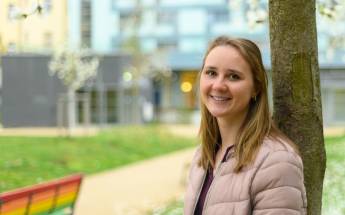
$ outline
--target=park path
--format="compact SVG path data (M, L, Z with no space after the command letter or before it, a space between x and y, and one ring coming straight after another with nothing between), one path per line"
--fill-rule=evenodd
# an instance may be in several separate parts
M118 169L87 177L83 182L82 187L76 207L75 215L137 215L145 214L148 210L161 207L172 201L182 198L185 189L185 185L188 169L188 164L193 155L194 148L192 148L145 161Z
M189 164L195 151L195 147L183 150L133 164L117 169L86 177L83 182L82 187L75 211L75 215L140 215L147 214L147 211L167 205L170 202L183 198L185 188L186 178L188 174ZM193 126L178 125L180 126L171 126L167 127L171 132L177 135L193 137L197 137L197 128Z

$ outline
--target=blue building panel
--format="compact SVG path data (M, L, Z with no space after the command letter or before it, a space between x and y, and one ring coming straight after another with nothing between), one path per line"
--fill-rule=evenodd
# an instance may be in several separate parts
M68 14L74 14L68 16L68 36L70 48L75 49L76 49L80 48L81 42L81 33L80 29L81 23L81 2L79 1L68 1Z
M92 35L92 47L95 51L103 53L108 53L112 52L112 36L117 34L118 30L118 16L116 12L112 10L112 1L97 1L93 0L92 3L92 31L91 29Z

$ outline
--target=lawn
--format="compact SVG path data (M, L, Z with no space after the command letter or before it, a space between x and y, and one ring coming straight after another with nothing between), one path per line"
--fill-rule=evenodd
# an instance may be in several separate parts
M327 166L325 175L323 195L323 201L322 214L329 215L344 215L345 213L345 173L345 135L338 137L327 137L325 138L327 158ZM161 215L183 215L183 204L182 200L180 200L164 207L155 209L148 214Z
M175 136L158 126L129 126L125 127L121 126L109 130L103 131L96 136L92 137L77 137L73 138L53 137L0 137L0 192L23 186L29 185L70 174L78 172L90 174L122 166L134 162L177 150L193 146L194 140Z
M344 215L345 213L345 166L345 136L340 137L334 137L326 138L327 165L325 178L324 182L323 201L323 207L322 214L329 215Z

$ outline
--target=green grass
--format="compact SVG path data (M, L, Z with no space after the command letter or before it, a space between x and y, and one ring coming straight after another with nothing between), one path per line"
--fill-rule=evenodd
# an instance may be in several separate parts
M325 175L323 195L322 210L322 214L329 215L344 215L345 213L345 172L345 134L344 136L332 137L326 137L325 142L327 157L327 166ZM180 201L174 202L164 207L152 211L148 214L161 215L183 215L183 203L181 199Z
M172 135L159 126L129 126L127 127L117 127L113 129L101 132L99 135L92 137L65 138L61 137L0 137L0 192L29 185L70 174L78 172L90 174L122 166L130 163L191 146L193 145L194 140L186 138L178 137Z
M345 159L345 135L340 137L334 137L326 138L327 166L325 175L323 195L323 205L322 214L328 215L344 215L345 213Z
M158 208L149 212L148 213L148 214L153 215L183 215L183 200L177 200L168 205L164 207Z

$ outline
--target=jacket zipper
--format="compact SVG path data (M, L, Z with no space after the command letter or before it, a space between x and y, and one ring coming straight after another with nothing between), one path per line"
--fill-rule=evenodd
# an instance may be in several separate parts
M214 182L216 179L218 175L221 171L220 171L223 166L223 163L221 162L216 171L216 174L215 174L209 189L206 195L206 196L202 212L203 215L205 212L205 211L209 197L214 184Z
M217 169L211 184L209 189L206 195L206 196L202 212L203 215L205 212L205 211L210 194L214 184L214 182L221 171L220 171L222 167L223 169L224 164L225 163L221 162ZM232 153L233 154L230 150L227 156L226 155L226 160L227 160L232 157ZM194 215L194 211L193 214Z
M200 188L198 191L197 197L195 202L194 203L193 211L191 215L194 215L196 208L196 206L198 202L202 189L203 185L205 182L206 177L207 173L205 170L205 174L204 174Z

